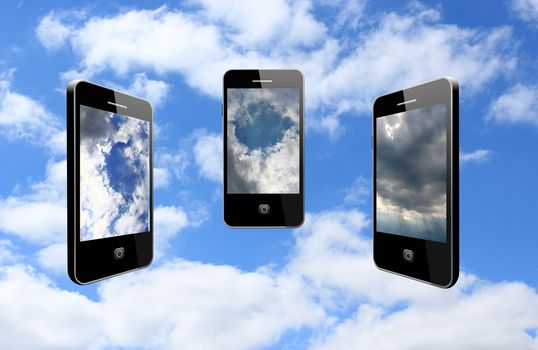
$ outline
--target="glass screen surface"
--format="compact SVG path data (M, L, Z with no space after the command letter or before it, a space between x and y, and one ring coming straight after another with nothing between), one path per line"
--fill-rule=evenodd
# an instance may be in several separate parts
M148 121L80 105L80 240L82 241L150 231L150 125Z
M234 88L227 90L227 193L234 194L300 194L300 91L296 88Z
M447 107L444 103L376 118L376 230L375 231L446 243L446 223L447 213L446 190L447 168Z

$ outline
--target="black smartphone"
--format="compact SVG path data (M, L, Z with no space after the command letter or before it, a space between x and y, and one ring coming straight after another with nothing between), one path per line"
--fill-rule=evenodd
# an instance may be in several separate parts
M153 209L152 136L153 118L151 105L145 100L84 81L73 81L67 85L67 162L68 228L67 232L68 250L68 272L71 279L77 284L85 284L147 266L151 263L153 256Z
M376 98L373 108L373 233L374 261L380 269L402 275L437 286L447 288L455 284L459 274L459 84L449 77L436 80Z
M225 73L223 80L223 99L224 203L224 222L231 227L299 227L304 220L303 147L303 75L297 70L231 70Z

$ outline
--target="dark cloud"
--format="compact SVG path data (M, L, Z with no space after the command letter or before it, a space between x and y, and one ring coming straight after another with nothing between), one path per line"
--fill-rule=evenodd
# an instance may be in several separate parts
M395 227L394 222L399 222L397 233L411 235L410 231L423 231L425 236L431 231L438 231L440 224L446 216L446 105L436 105L400 114L383 117L376 120L377 126L377 155L376 159L377 171L377 195L390 210L392 216L401 216L404 211L413 213L413 219L384 217L389 221L394 223L390 227Z
M86 147L89 152L102 139L107 139L112 132L111 118L110 117L112 113L105 111L82 105L80 107L80 143L82 147Z

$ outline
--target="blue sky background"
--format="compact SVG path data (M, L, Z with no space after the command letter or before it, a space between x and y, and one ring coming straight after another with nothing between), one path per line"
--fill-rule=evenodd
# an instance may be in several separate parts
M79 348L91 345L100 348L162 347L243 349L250 348L395 348L506 348L537 349L538 310L537 199L538 157L538 70L538 5L536 1L372 1L321 3L279 1L264 6L251 2L235 5L207 0L177 3L95 1L91 3L68 1L44 2L12 1L1 3L0 20L0 150L3 159L0 186L0 306L1 348ZM461 281L447 292L378 271L371 260L371 105L376 96L448 74L460 80L461 190ZM153 101L155 122L155 192L156 260L150 269L85 287L74 285L65 274L65 85L70 78L82 78L121 89ZM227 68L266 68L299 68L305 75L305 172L307 221L301 230L231 230L222 223L220 82ZM140 310L126 318L123 314L135 301ZM32 308L33 322L23 322ZM418 326L422 337L414 336ZM105 38L99 30L109 30Z

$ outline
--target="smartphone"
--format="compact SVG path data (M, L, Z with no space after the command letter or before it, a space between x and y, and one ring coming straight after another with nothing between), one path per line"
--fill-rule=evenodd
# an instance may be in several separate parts
M152 108L147 101L85 81L73 81L67 85L67 142L68 248L68 274L76 284L86 284L147 266L151 263L153 256L153 193L152 152L153 122Z
M456 283L459 273L459 88L457 80L449 78L443 78L376 98L373 108L373 231L374 262L380 269L422 281L439 287L448 288Z
M299 227L304 220L303 147L303 75L297 70L231 70L225 73L223 80L223 100L224 202L224 222L231 227Z

